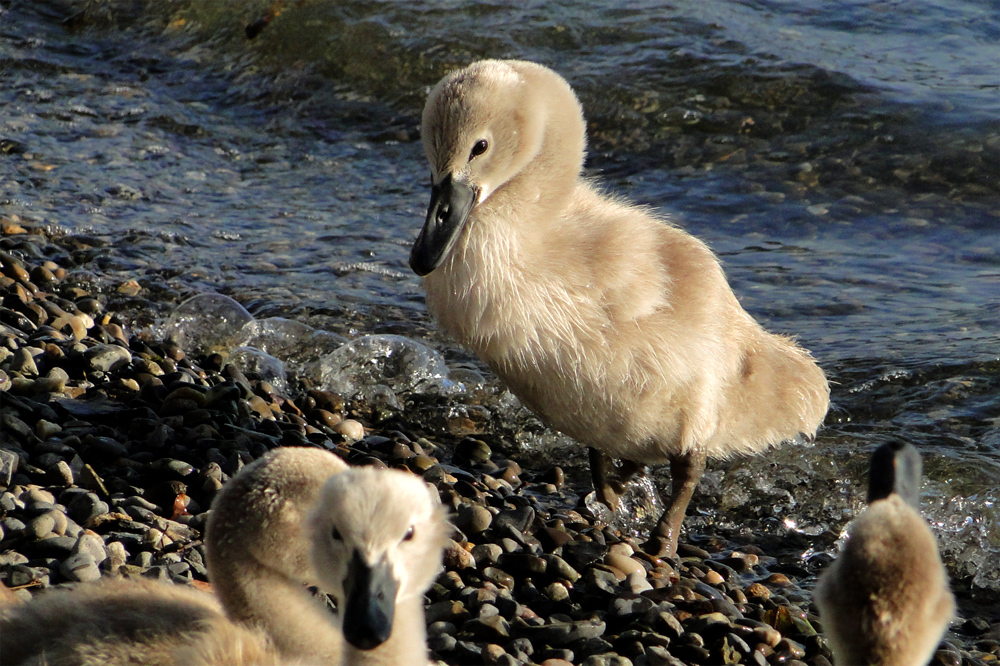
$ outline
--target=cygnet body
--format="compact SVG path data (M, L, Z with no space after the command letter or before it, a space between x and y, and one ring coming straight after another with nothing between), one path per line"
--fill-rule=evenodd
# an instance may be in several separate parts
M423 142L431 170L433 193L427 220L413 248L410 266L424 278L428 308L443 329L479 355L526 405L554 427L601 453L591 457L598 496L613 506L617 498L608 481L608 456L643 464L672 464L672 498L654 533L662 553L674 555L683 516L707 459L757 452L788 439L813 435L827 412L829 391L826 379L808 353L786 338L766 332L739 305L715 256L704 243L646 210L602 194L581 176L585 146L585 124L579 102L567 82L549 68L522 61L480 61L447 76L430 93L422 119Z
M314 567L320 576L321 586L337 599L343 621L344 663L353 666L425 666L428 662L423 596L441 570L443 550L451 530L435 490L413 474L398 470L378 470L371 468L353 468L328 480L318 504L309 519L313 546Z
M873 456L869 492L869 505L849 527L847 542L839 556L820 577L814 594L836 666L920 666L929 662L954 615L955 603L932 531L919 512L920 456L910 444L889 443L879 448Z
M216 596L186 587L150 581L113 580L81 585L72 590L49 592L32 601L0 610L3 664L46 664L50 666L110 666L130 664L193 666L197 664L274 664L301 659L340 664L342 639L334 618L304 586L317 582L308 555L310 548L303 526L306 512L313 506L326 479L346 468L346 464L333 454L317 449L285 448L274 450L242 470L220 492L213 504L206 540L209 573Z

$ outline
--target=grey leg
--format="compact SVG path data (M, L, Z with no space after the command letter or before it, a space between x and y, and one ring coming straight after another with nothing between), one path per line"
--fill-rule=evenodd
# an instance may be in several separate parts
M593 483L597 498L613 512L619 510L619 500L625 489L626 484L636 473L644 470L644 465L633 461L623 460L620 467L616 468L614 464L614 460L605 454L592 447L588 449Z
M610 475L613 468L613 462L610 457L590 446L588 450L592 479L597 499L607 506L613 513L619 509L619 494L612 488Z
M676 557L679 533L686 511L695 489L704 472L706 464L706 454L702 451L694 451L671 459L671 491L670 504L653 530L645 547L650 551L661 556Z

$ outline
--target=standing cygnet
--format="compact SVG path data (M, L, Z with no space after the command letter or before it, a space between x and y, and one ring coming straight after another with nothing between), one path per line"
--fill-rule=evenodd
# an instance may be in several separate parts
M451 530L435 490L418 477L408 472L360 467L330 478L308 522L312 531L314 566L320 577L321 586L338 600L344 639L344 663L353 666L425 666L428 662L423 596L441 570L443 550Z
M921 666L929 662L954 614L955 605L932 531L919 512L920 456L911 444L890 443L879 447L873 455L869 479L868 506L850 526L846 545L837 559L820 577L814 595L837 666Z
M423 145L430 164L433 188L427 220L412 249L410 264L424 278L428 308L444 330L478 354L525 404L554 427L592 448L592 470L599 497L615 509L618 500L608 481L608 455L636 464L671 464L672 498L650 541L661 553L674 555L684 514L707 459L755 452L800 435L813 436L827 411L829 391L826 379L807 352L787 338L765 332L739 305L715 256L704 243L643 209L604 195L581 177L585 146L585 124L579 102L567 82L549 68L523 61L480 61L445 77L431 92L422 116Z
M240 471L220 492L213 505L206 537L209 573L216 596L187 587L151 581L112 580L80 585L73 590L48 592L31 601L0 610L0 648L4 665L99 666L138 664L170 666L263 664L298 658L336 664L340 661L342 638L335 620L304 586L316 582L309 559L303 520L327 479L347 467L336 455L317 449L283 448L274 450Z

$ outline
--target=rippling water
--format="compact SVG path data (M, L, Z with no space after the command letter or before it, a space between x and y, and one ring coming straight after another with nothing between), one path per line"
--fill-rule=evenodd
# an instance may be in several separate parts
M913 440L926 456L925 510L935 523L954 574L978 586L1000 590L1000 171L1000 2L631 2L616 8L595 0L481 3L176 0L0 2L0 212L101 238L109 246L79 259L94 271L136 278L149 292L214 290L233 295L259 317L282 314L340 334L391 333L429 341L457 365L472 361L435 334L423 308L420 285L406 265L408 247L423 219L427 178L417 126L426 90L446 71L480 57L524 57L554 66L578 89L590 123L590 170L612 191L664 210L718 251L742 304L772 330L798 335L833 379L834 409L814 448L786 447L768 458L718 465L703 485L695 530L707 521L738 534L747 507L759 506L760 527L783 535L836 533L859 505L868 451L889 437ZM524 438L528 456L550 440L545 433Z

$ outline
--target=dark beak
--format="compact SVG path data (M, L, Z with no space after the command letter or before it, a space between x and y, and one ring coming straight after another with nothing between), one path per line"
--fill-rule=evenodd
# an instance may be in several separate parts
M478 198L476 189L464 183L454 181L450 174L432 188L432 195L425 223L411 251L410 258L411 267L417 275L424 276L430 273L440 265L457 240Z
M348 566L345 588L346 602L343 609L343 634L348 643L359 649L370 650L384 643L392 634L396 595L399 585L394 579L389 565L383 560L370 567L357 551Z
M869 477L868 503L885 498L892 494L897 494L905 501L919 510L919 501L922 467L921 457L915 447L909 443L895 442L887 442L879 447L872 455Z

